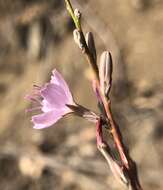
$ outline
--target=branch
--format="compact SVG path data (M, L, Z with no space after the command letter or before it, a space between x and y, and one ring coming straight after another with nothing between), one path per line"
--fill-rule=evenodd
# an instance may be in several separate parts
M74 10L69 0L65 0L66 6L67 9L70 15L73 20L77 30L77 35L80 36L80 47L82 47L82 52L85 54L88 61L92 68L94 75L95 78L98 82L99 80L98 67L96 61L91 54L91 53L88 47L82 30L81 25L81 14L76 8L74 12ZM79 13L75 15L75 12L77 13Z
M81 12L79 17L76 16L71 4L69 0L65 0L67 8L67 9L73 20L75 24L76 28L74 37L75 41L82 50L82 51L86 56L88 61L92 68L94 75L95 85L96 91L99 95L102 102L100 102L100 106L102 107L105 112L104 117L106 116L111 126L111 133L118 152L120 156L122 164L122 168L123 167L125 172L128 177L130 185L132 189L133 190L142 190L138 178L136 165L134 161L131 158L128 152L128 150L125 146L123 142L123 139L119 128L115 121L114 121L111 109L111 102L109 97L109 93L107 96L101 90L100 85L99 72L97 64L97 60L94 57L92 53L91 54L92 49L89 49L88 45L86 42L85 37L83 33L80 21L81 16ZM107 152L106 153L106 145L108 148L108 145L104 144L105 146L101 146L99 150L107 160L109 162L113 161L113 159L111 155ZM111 82L110 84L110 89L111 87ZM79 12L78 9L77 12Z

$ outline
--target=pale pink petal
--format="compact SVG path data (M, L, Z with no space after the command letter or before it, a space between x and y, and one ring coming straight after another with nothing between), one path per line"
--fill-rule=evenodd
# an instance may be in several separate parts
M47 128L48 126L46 126L42 124L35 124L33 127L34 129L43 129L43 128ZM50 126L49 127L50 127Z
M53 110L54 109L53 105L52 105L49 103L44 99L42 102L42 105L41 110L44 112L48 112Z
M55 69L52 71L53 75L51 77L51 81L49 82L56 84L57 84L63 88L68 98L71 99L72 103L73 101L72 95L67 84L59 72Z
M48 102L50 107L53 108L60 108L66 106L64 105L69 103L69 100L64 91L61 87L55 84L50 84L52 83L48 84L41 90L41 96Z
M39 129L40 129L49 127L55 123L60 119L66 114L72 112L70 109L65 109L63 110L55 110L48 112L33 116L32 119L32 123L33 121L34 127L32 128Z

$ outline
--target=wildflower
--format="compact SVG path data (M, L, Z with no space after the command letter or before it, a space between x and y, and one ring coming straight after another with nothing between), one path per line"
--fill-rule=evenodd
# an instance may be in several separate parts
M79 116L83 117L90 121L96 122L97 118L96 114L81 106L77 105L74 101L71 93L67 84L60 74L57 70L53 70L50 82L46 84L41 87L37 86L34 86L34 90L32 94L33 95L27 95L26 98L37 104L34 108L26 110L29 111L38 110L42 112L42 113L32 116L32 120L31 120L34 125L34 127L32 128L39 129L46 128L51 126L64 116L70 113L75 113Z
M64 116L69 113L70 113L74 112L67 106L65 105L76 105L74 101L71 93L67 84L57 70L53 70L50 82L46 84L41 87L37 86L34 86L34 90L32 95L29 95L26 97L32 101L37 102L37 106L29 110L29 111L38 110L42 111L42 113L37 115L32 116L32 120L35 129L39 129L48 127L54 124L55 123Z

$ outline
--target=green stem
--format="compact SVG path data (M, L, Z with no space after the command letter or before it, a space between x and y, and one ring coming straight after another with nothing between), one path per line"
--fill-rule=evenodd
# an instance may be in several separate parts
M74 10L70 1L71 0L65 0L66 6L67 9L74 22L76 28L77 28L80 32L81 28L80 20L75 16L74 11Z

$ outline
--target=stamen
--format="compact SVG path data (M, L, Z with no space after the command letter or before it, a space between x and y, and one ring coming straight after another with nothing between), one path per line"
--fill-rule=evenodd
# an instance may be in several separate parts
M42 101L37 98L39 97L34 97L30 95L26 95L25 98L25 99L30 100L30 101L39 103L39 105L40 105Z
M31 108L27 108L26 111L25 109L26 113L34 111L41 110L41 106L37 107Z
M33 88L37 90L41 90L41 87L37 85L33 85Z

